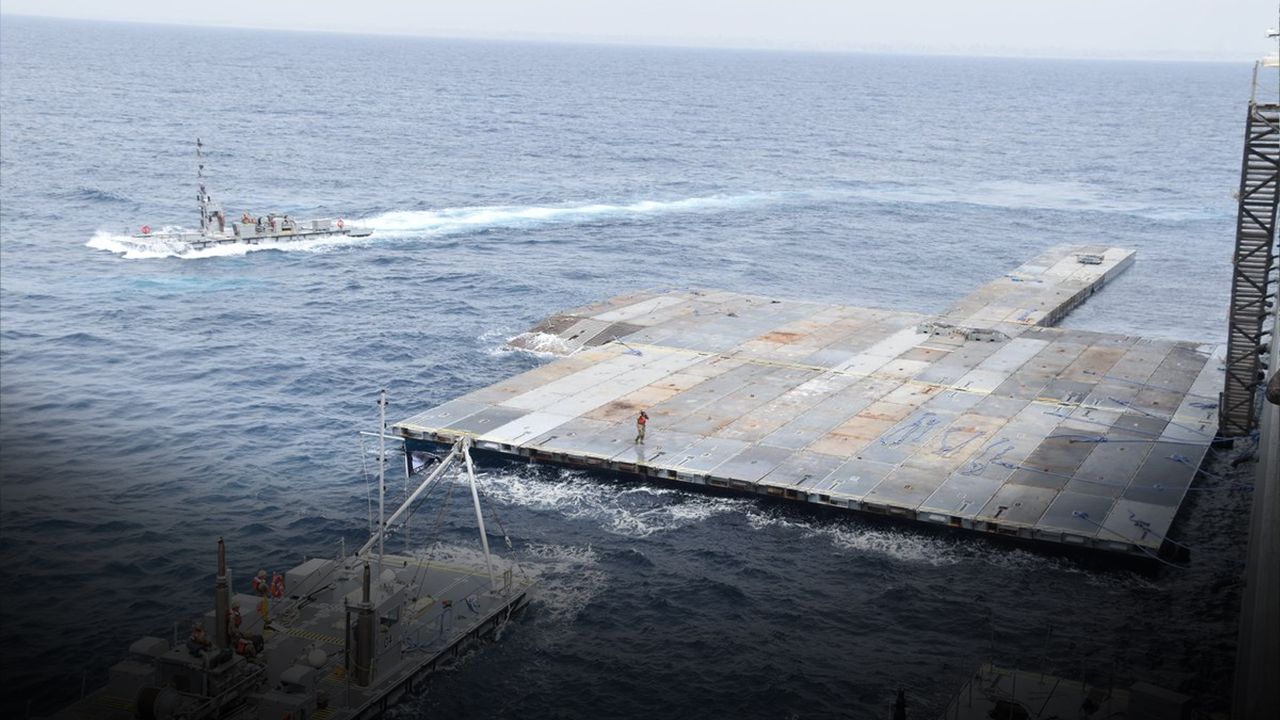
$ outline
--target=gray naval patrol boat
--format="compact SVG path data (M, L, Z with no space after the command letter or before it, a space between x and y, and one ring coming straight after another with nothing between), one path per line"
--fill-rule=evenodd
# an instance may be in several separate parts
M497 569L488 545L468 442L459 442L426 474L397 510L387 517L380 491L378 530L352 555L310 559L268 582L261 570L246 594L233 593L223 539L218 538L214 606L194 623L186 640L143 637L132 643L127 658L110 667L108 684L53 715L64 720L364 720L382 715L392 704L422 688L425 680L435 671L495 632L527 604L532 581L515 564ZM383 553L385 535L428 490L461 467L469 480L484 556L483 567L466 567ZM385 393L379 401L384 419L379 458L385 460ZM379 470L379 488L385 488L385 474Z
M179 255L192 251L227 245L256 245L290 243L299 241L347 237L366 237L372 234L372 229L351 224L340 218L297 220L288 215L272 213L256 217L245 211L238 221L228 221L222 206L213 200L205 187L203 145L198 137L196 141L198 198L200 226L198 231L155 229L145 224L129 238L141 249L162 248Z

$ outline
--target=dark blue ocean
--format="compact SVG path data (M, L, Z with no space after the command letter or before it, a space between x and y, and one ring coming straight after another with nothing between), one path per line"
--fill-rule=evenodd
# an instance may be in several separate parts
M0 21L0 574L1 716L45 713L98 684L137 636L160 634L211 606L216 538L224 536L239 583L258 567L281 569L367 538L372 445L357 432L377 430L377 390L388 388L394 421L549 360L504 349L504 341L556 311L642 288L703 287L931 313L1053 244L1103 242L1138 249L1137 265L1065 321L1072 328L1223 342L1242 135L1251 69L1247 64L1101 62L791 53L442 40L71 22L4 16ZM402 708L396 717L543 718L879 718L903 687L914 719L935 716L975 666L988 660L1108 684L1141 679L1190 694L1202 710L1228 709L1249 495L1222 489L1191 493L1172 534L1192 549L1189 568L1135 567L897 525L545 468L488 466L482 475L495 545L541 581L529 613ZM237 218L242 210L347 218L376 228L366 240L187 258L120 252L118 238L143 224L196 226L194 138L204 140L209 191ZM473 554L479 545L466 504L454 502L437 527L430 507L391 548Z

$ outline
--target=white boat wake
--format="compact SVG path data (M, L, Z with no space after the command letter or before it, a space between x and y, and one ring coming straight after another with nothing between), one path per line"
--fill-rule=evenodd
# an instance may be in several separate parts
M190 259L237 256L260 250L323 252L339 247L360 246L387 239L413 239L465 235L493 229L514 229L633 220L668 215L723 212L766 205L840 201L939 204L959 203L1002 208L1028 208L1142 214L1144 207L1111 201L1100 189L1074 183L982 183L966 188L927 185L917 186L890 183L839 189L746 192L666 200L643 200L627 203L597 203L554 205L469 206L426 210L390 211L363 218L347 218L347 222L372 229L373 236L356 238L344 236L271 242L252 245L238 243L195 250L156 237L142 238L129 234L99 230L85 245L118 254L127 259L178 258ZM164 228L164 233L181 232L182 228Z
M753 204L775 202L800 193L760 193L717 195L666 201L646 200L625 204L596 203L581 205L553 206L498 206L449 208L432 211L394 211L361 220L362 225L370 227L380 234L399 236L431 236L463 233L481 229L509 227L527 227L558 223L583 223L605 220L656 215L730 210Z

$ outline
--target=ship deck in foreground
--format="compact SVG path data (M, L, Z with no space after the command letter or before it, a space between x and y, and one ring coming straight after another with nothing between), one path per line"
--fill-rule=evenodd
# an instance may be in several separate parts
M108 684L55 714L59 720L371 720L405 696L418 691L433 672L480 640L495 634L499 627L527 604L532 581L515 565L505 566L490 554L468 444L462 440L440 461L388 519L379 498L379 522L373 537L354 555L310 559L269 581L264 569L250 585L253 594L234 593L223 540L219 539L214 606L194 624L185 644L177 638L144 637L131 644L128 658L110 667ZM384 536L444 474L465 462L484 554L483 569L440 563L438 559L384 554ZM380 472L379 488L386 487Z
M344 638L358 626L363 559L311 559L288 572L289 598L270 601L270 623L265 629L256 609L260 598L249 593L231 596L244 609L241 630L246 636L263 635L264 644L255 661L228 651L221 661L214 650L193 656L182 644L155 637L141 638L130 647L130 657L111 667L108 685L58 713L55 718L70 720L152 718L293 718L297 720L340 720L377 717L437 669L493 631L527 603L526 581L506 575L503 585L491 590L485 571L426 562L423 558L384 556L382 578L371 582L371 604L381 620L370 682L361 682ZM215 611L209 610L202 623L209 638L216 637Z
M939 316L788 300L717 291L680 291L632 294L556 315L511 344L556 352L566 357L400 421L391 428L411 449L469 438L476 448L514 458L573 467L584 467L1051 543L1143 556L1156 555L1217 431L1216 392L1222 386L1220 351L1215 346L1050 327L1132 263L1132 251L1101 246L1055 248L982 287ZM642 408L650 415L646 443L635 444L635 417Z

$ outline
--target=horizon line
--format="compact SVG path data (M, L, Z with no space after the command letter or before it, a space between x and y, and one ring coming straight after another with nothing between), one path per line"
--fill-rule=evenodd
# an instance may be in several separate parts
M408 32L314 28L284 28L252 25L189 23L159 20L113 19L103 18L0 12L0 17L75 22L205 29L308 34L324 34L360 37L381 37L571 45L721 51L748 51L805 54L848 55L891 55L921 57L1026 60L1173 63L1250 63L1262 58L1262 54L1252 58L1211 56L1173 57L1165 55L1067 54L1024 54L1023 49L1006 52L983 50L971 52L931 49L830 47L795 47L787 45L715 44L695 44L691 41L674 39L526 33L487 34L455 29L443 29L439 32Z

